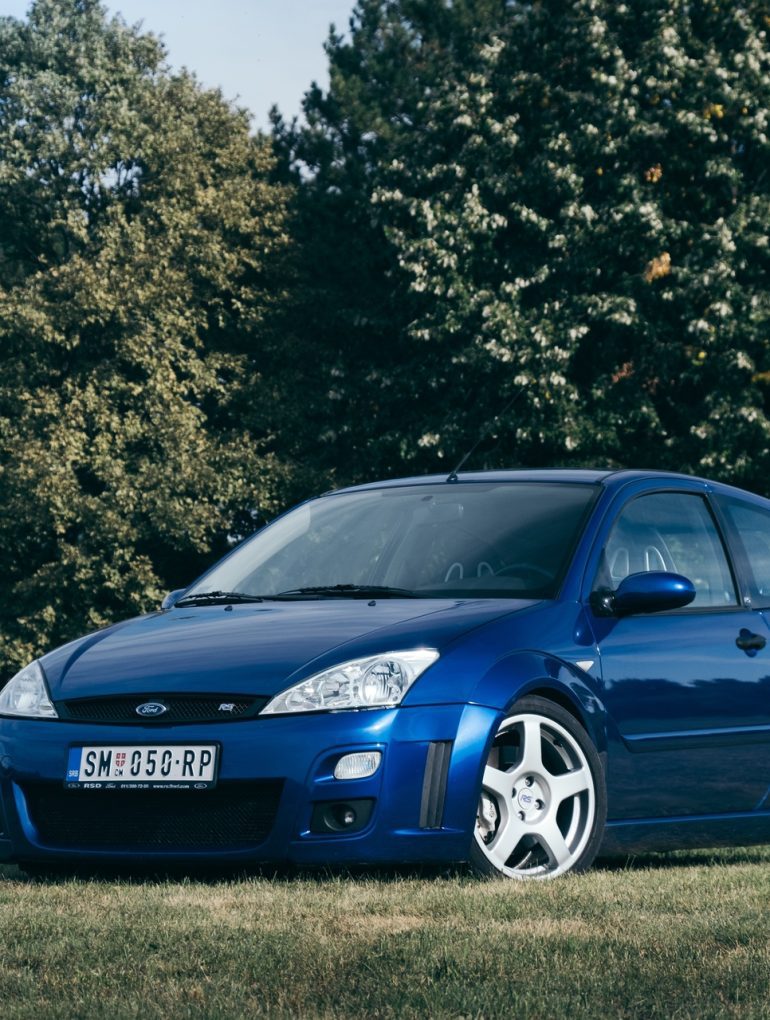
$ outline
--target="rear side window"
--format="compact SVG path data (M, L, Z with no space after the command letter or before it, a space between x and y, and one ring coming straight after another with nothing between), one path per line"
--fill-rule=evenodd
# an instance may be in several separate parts
M770 606L770 510L737 499L719 497L719 505L732 525L742 548L748 573L752 603L756 606Z
M725 607L737 604L736 592L728 562L716 525L704 500L700 495L668 492L648 494L635 498L623 508L608 538L603 554L596 586L614 589L629 574L647 571L667 571L683 575L693 582L697 596L689 608Z

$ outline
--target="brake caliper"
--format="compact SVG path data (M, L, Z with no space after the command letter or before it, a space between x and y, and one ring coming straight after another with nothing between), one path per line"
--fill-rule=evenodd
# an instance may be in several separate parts
M484 791L482 791L477 812L477 827L485 844L489 843L493 838L497 830L499 822L499 813L495 801Z

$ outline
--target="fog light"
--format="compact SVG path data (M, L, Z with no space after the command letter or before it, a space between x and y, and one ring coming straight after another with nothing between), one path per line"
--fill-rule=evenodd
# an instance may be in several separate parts
M316 834L335 835L348 834L358 832L367 826L372 816L375 802L373 798L366 798L347 801L317 802L313 806L310 831Z
M382 754L378 751L371 751L348 754L339 759L334 770L334 777L339 780L346 780L366 778L375 774L381 764Z

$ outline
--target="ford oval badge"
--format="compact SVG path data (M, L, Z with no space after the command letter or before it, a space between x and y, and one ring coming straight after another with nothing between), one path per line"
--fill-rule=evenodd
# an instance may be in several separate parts
M143 717L156 717L168 712L168 707L160 702L147 702L139 705L135 710L137 714Z

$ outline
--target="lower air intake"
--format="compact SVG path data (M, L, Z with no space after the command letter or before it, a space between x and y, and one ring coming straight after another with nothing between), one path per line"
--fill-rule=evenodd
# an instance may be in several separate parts
M97 791L67 790L54 783L27 784L23 790L30 816L42 844L53 847L102 850L173 851L241 849L261 844L272 830L284 781L222 783L211 791L133 790Z
M428 746L423 782L419 824L421 828L441 828L445 802L449 766L452 748L452 742L431 742Z

